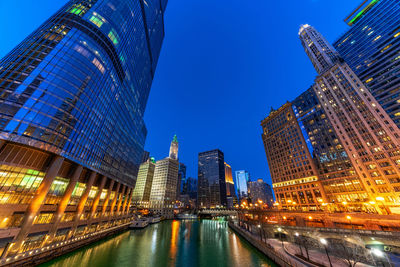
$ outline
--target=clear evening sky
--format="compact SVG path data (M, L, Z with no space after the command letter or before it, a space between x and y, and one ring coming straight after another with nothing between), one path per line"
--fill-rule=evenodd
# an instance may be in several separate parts
M249 171L252 179L262 178L269 183L271 182L261 136L260 121L267 116L271 107L277 108L288 100L292 100L311 85L316 73L302 48L297 34L300 24L308 23L315 26L331 43L348 28L343 20L362 0L302 0L277 1L265 0L169 0L165 17L165 26L166 34L150 96L145 116L148 132L146 148L158 160L168 155L169 145L173 135L177 134L180 145L179 160L188 166L188 176L197 177L197 156L199 152L219 148L224 152L226 161L232 166L233 170L245 169ZM67 1L63 0L0 0L0 58L5 55Z

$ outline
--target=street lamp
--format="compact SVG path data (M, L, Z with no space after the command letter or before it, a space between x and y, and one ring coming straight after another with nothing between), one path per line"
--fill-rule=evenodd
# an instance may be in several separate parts
M282 236L282 228L279 227L277 230L278 230L281 241L282 247L283 249L284 247Z
M330 265L330 267L333 267L331 261L331 260L328 253L327 246L328 243L326 239L322 238L321 237L320 241L323 245L325 249L326 254Z

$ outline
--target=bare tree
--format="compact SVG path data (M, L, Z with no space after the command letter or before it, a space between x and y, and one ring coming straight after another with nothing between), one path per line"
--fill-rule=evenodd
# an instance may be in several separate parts
M330 242L330 246L332 251L332 254L334 254L339 257L344 261L347 266L351 267L355 267L357 263L364 262L368 261L367 260L366 253L366 249L353 243L343 240L335 239L334 241Z

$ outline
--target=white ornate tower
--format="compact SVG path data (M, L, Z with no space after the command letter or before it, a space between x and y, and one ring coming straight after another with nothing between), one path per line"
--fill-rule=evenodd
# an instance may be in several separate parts
M171 143L169 154L169 158L176 160L178 160L178 149L179 145L178 142L177 137L175 134L174 137Z

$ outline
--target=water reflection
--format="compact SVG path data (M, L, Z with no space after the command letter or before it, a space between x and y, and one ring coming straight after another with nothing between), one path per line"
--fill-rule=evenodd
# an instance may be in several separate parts
M114 267L137 266L141 267L176 266L210 267L215 266L275 266L265 257L229 230L226 222L222 222L210 220L200 221L166 221L150 226L143 230L136 230L124 233L107 240L89 246L42 265L42 266L67 267L73 266L92 267Z

